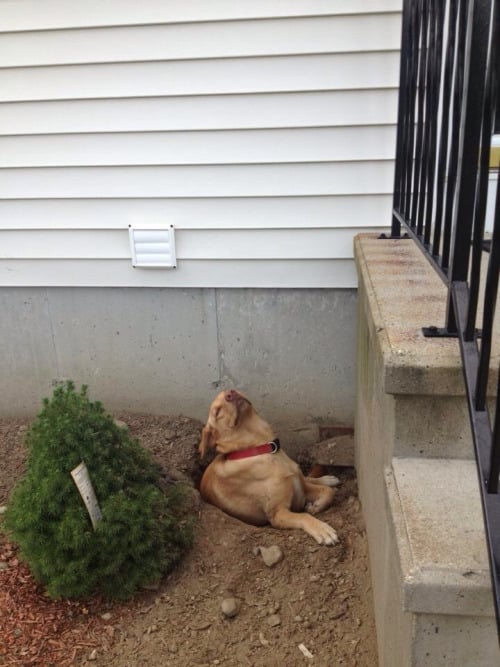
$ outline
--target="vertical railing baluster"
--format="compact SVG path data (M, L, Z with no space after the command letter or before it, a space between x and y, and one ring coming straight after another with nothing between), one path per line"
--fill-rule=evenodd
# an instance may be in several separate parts
M408 68L408 80L403 93L407 101L406 105L407 117L407 146L408 154L403 157L407 165L405 183L404 182L405 196L402 210L405 219L409 219L410 212L412 204L412 192L413 172L415 168L415 107L418 67L418 45L420 28L419 27L420 16L418 12L418 8L416 4L410 0L409 17L409 30L407 51L405 56L409 59Z
M427 190L424 226L424 244L429 248L433 224L435 181L436 147L437 143L437 125L439 106L439 93L441 82L442 52L443 23L442 16L442 0L431 0L431 22L430 39L431 49L429 87L429 103L428 107L429 117L428 123L429 127L427 152L428 156L427 165Z
M450 143L450 150L448 164L448 181L446 191L443 225L443 246L441 266L445 273L448 274L452 239L452 227L453 205L455 193L455 186L457 179L460 124L463 86L464 57L467 21L467 0L459 0L456 30L456 41L453 86L451 134ZM452 322L447 322L449 328Z
M445 195L449 145L448 136L450 124L450 107L442 102L441 115L441 131L439 145L439 152L436 183L436 203L435 224L432 251L433 256L437 258L441 255L441 246L443 222L444 200ZM453 66L455 54L455 43L457 16L457 0L451 0L448 4L448 27L442 99L448 101L451 97ZM443 25L445 15L443 13Z
M497 185L495 213L492 242L489 257L485 289L482 328L482 338L478 369L477 384L475 388L475 408L480 411L485 410L492 341L495 310L497 301L500 259L500 168L497 175Z
M408 108L411 101L409 87L410 74L409 68L412 61L409 54L411 43L408 38L410 31L411 12L410 8L411 0L404 0L405 4L403 11L400 64L400 75L399 86L400 94L398 110L398 121L394 183L393 209L401 210L406 196L406 190L405 186L407 177L409 141L408 132ZM391 233L392 237L400 237L401 224L395 215L393 216Z
M488 492L492 494L498 494L499 488L500 462L500 365L498 369L496 405L492 440L490 466L490 472L488 482Z
M485 75L487 63L489 36L489 16L486 17L487 12L481 11L481 0L470 0L467 19L467 35L466 52L475 56L467 59L464 70L464 90L458 162L456 195L454 203L452 224L455 229L453 236L452 259L450 275L450 283L467 281L468 277L473 218L483 109L484 109ZM451 331L457 331L456 315L454 311L453 300L449 297L448 302L446 326Z
M498 27L496 6L495 6L492 20L494 33L490 45L486 74L486 81L482 122L479 145L480 149L479 167L476 185L476 196L474 206L472 260L470 283L468 316L465 331L465 339L470 340L474 339L480 287L481 268L488 188L491 140L495 112L497 88L497 79L499 72L497 54Z
M409 220L412 227L416 227L417 213L420 196L421 164L422 154L422 144L424 113L425 73L426 39L426 24L424 10L426 5L425 0L420 0L418 4L421 16L419 24L418 45L418 67L416 87L416 92L415 111L416 115L415 122L415 145L412 188L412 200L411 211Z
M411 220L415 228L415 232L419 237L422 232L422 208L424 200L425 187L424 178L425 152L425 129L426 89L428 69L427 67L428 49L428 34L429 30L428 13L428 6L429 0L421 0L421 10L422 14L420 34L420 42L418 88L417 117L416 144L414 183L413 187L414 197L412 205Z

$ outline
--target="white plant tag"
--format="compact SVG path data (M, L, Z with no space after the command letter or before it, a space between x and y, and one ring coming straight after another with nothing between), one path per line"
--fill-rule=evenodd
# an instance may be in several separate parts
M85 504L91 520L94 530L96 525L102 518L102 514L91 482L86 464L83 461L71 471L71 475Z

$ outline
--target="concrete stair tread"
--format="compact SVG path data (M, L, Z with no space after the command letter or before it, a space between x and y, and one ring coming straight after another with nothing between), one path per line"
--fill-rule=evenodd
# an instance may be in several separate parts
M386 471L386 483L392 520L396 535L403 583L403 603L406 611L449 614L494 616L490 576L475 461L452 459L393 458L392 467Z

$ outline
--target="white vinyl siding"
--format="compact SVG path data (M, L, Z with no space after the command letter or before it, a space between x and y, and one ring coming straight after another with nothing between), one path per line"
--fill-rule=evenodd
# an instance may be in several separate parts
M326 54L359 51L387 51L386 32L399 29L398 15L380 15L330 16L249 20L241 21L236 26L226 21L203 23L183 23L126 27L96 28L31 32L4 33L0 42L0 61L4 68L17 67L107 63L190 60L198 59L207 60L262 56L283 56L307 54ZM354 33L359 47L353 48L353 35Z
M39 135L8 137L0 136L0 167L42 167L180 165L211 165L217 155L217 164L295 163L300 155L301 162L346 162L393 159L393 127L380 125L375 127L358 127L290 129L280 129L278 137L275 130L194 131L178 132L154 132L54 135Z
M331 255L330 245L336 245L338 258L349 259L352 255L352 233L350 229L316 229L312 235L308 229L290 229L285 236L280 229L256 228L243 230L197 229L183 230L176 244L176 252L178 260L281 259L301 259L305 253L312 259L329 259ZM124 237L120 230L108 230L100 232L96 237L95 230L47 230L32 230L29 236L32 247L21 247L17 242L17 231L5 231L2 236L2 245L0 249L0 258L31 259L128 259L130 255L128 237Z
M401 2L377 0L372 2L329 0L182 0L159 3L152 0L69 3L59 0L0 0L0 285L232 287L354 287L356 280L352 256L353 233L389 226L395 137ZM175 225L178 267L175 271L132 269L127 226Z
M86 0L82 3L65 0L1 0L4 10L2 14L2 30L11 32L15 31L102 27L164 23L190 23L296 17L342 15L361 15L371 13L400 12L402 2L395 0L199 0L142 0Z
M208 96L167 97L129 99L81 100L44 102L0 103L0 135L19 135L43 133L53 135L60 134L87 133L90 137L93 133L208 130L259 129L281 129L317 127L370 127L382 124L396 124L397 88L386 90L360 90L282 93Z
M171 220L175 220L178 229L260 229L264 227L290 229L343 228L332 226L332 220L341 220L344 227L353 231L370 226L385 216L390 205L391 195L352 195L309 197L294 197L292 202L284 201L284 197L192 198L167 199L161 198L56 199L6 200L2 203L3 219L2 229L22 230L27 229L93 229L94 233L111 229L123 229L135 224L161 220L167 206ZM203 228L196 223L203 218ZM15 221L15 226L9 225L7 221Z

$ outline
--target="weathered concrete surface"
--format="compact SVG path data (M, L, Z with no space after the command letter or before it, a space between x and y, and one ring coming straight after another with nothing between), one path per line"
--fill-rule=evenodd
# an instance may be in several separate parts
M392 471L395 483L392 488L395 492L391 497L391 512L403 516L399 523L405 530L398 530L396 535L403 573L403 602L405 610L425 613L476 616L487 616L492 623L494 615L493 602L482 512L479 498L476 462L454 459L421 459L393 458ZM498 660L500 665L500 653L496 653Z
M89 384L91 397L100 399L109 410L121 409L157 413L181 413L204 420L211 400L221 388L235 386L248 393L261 413L277 426L322 421L352 424L354 416L355 320L355 290L192 289L2 288L0 292L0 341L0 414L35 414L43 397L51 394L54 382L70 378L78 384Z
M475 462L455 459L403 459L393 458L392 469L387 471L387 485L390 507L390 522L394 528L395 543L389 557L397 563L398 578L390 584L400 592L400 598L395 609L402 618L412 618L411 659L407 664L418 666L443 667L450 665L493 667L500 664L500 651L496 637L496 623L493 606L490 575L478 489L477 472Z
M444 492L443 483L431 476L420 475L418 485L405 485L402 474L396 482L393 466L402 472L398 457L413 457L409 469L416 465L419 472L445 458L457 459L454 470L474 468L472 446L458 344L456 340L424 339L421 326L443 325L446 295L440 279L411 240L379 240L375 237L361 236L356 239L355 248L359 279L358 314L356 432L356 465L369 545L380 661L381 667L413 667L445 665L486 666L500 664L497 639L488 599L488 577L485 570L484 553L480 551L482 517L472 514L467 525L476 523L474 538L466 547L459 541L462 504L477 509L479 490L473 474L464 485L459 482L460 474L455 475L455 486L446 496L449 502L440 506L437 496ZM433 503L442 508L440 520L426 538L426 524L437 516L430 511ZM453 491L464 494L453 509ZM456 550L463 551L465 561L456 562ZM475 571L463 578L461 566ZM498 339L492 366L498 365ZM472 541L482 555L475 558Z
M391 240L379 240L375 235L359 235L355 242L355 248L358 273L363 282L371 313L370 323L371 333L377 336L384 359L383 384L386 393L397 394L445 396L464 395L464 387L458 343L455 339L424 338L421 327L433 325L440 327L444 325L446 310L446 290L444 284L411 239ZM497 370L500 357L500 313L497 312L491 367ZM496 375L491 380L490 389L493 394L496 390ZM478 327L481 321L481 311L478 315Z

